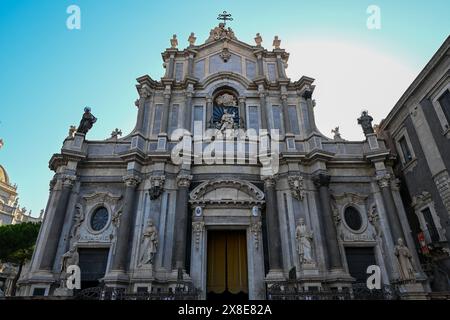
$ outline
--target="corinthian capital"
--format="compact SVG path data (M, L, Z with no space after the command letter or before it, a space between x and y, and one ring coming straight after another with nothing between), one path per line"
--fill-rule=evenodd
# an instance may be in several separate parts
M266 177L263 178L264 184L264 185L266 188L270 187L274 187L276 185L276 181L274 177L270 176Z
M134 187L138 185L141 181L140 177L134 174L130 174L123 177L123 180L127 187Z
M377 182L380 188L386 188L390 186L391 177L390 174L384 174L376 177L377 181Z
M189 187L193 176L188 174L179 174L177 177L177 185L180 187Z
M314 183L316 187L321 187L323 186L328 187L330 182L330 175L324 173L320 173L313 177L313 183Z
M62 186L65 188L72 188L76 180L76 176L71 174L65 174L61 176L62 182Z

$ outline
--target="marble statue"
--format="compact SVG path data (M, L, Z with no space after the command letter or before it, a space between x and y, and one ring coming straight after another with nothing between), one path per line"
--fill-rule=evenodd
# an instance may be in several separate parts
M79 261L79 255L75 246L70 249L64 255L63 253L61 267L61 272L65 273L67 269L68 266L73 265L78 265Z
M178 46L178 42L176 34L174 34L172 38L173 39L170 39L171 48L174 49Z
M300 218L297 225L296 229L297 251L299 255L301 263L309 263L313 262L312 253L312 243L313 239L312 236L312 232L309 230L304 221L304 218Z
M408 248L404 244L403 239L399 238L396 247L395 245L394 253L397 259L400 280L415 280L415 271L412 264L412 256Z
M228 113L228 109L224 109L224 112L221 118L220 125L220 129L218 129L222 132L229 129L233 129L234 125L234 121L235 113Z
M368 111L363 111L360 118L358 118L358 124L361 125L362 128L365 135L374 133L374 128L373 130L372 123L373 119L368 113Z
M152 264L154 263L153 259L157 251L159 239L158 232L156 228L152 219L149 219L147 226L145 230L141 241L143 250L140 261L140 265L145 264Z
M87 134L87 132L91 129L93 125L97 120L97 118L91 114L91 108L87 107L84 108L84 113L81 120L78 128L77 131L79 133Z
M257 33L255 38L254 38L256 45L257 46L261 46L262 42L263 41L261 36L260 33Z
M334 135L333 139L336 140L341 141L343 140L340 133L339 128L339 126L338 126L331 130L331 131Z
M195 44L195 42L197 38L196 38L194 33L192 31L188 39L188 41L190 46L194 46Z
M74 222L73 227L71 233L71 244L74 241L78 240L79 236L79 231L82 224L85 218L85 216L81 206L78 203L76 206L76 212L73 219Z
M278 36L275 36L273 41L273 45L275 49L280 49L281 41Z

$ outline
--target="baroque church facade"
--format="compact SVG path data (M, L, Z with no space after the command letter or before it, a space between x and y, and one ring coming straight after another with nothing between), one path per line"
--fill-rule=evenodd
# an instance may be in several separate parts
M421 268L392 167L392 157L383 140L377 137L372 127L372 119L365 111L358 120L365 132L365 141L345 141L336 129L334 138L325 137L316 127L314 116L314 79L304 76L294 82L285 75L289 54L280 47L281 41L276 36L271 50L263 47L261 35L257 34L253 45L238 40L232 29L221 23L211 31L206 43L196 44L195 34L190 34L187 48L179 49L176 35L171 40L171 46L162 53L166 75L158 82L147 75L137 78L137 125L129 135L121 138L119 130L114 131L109 139L102 141L87 140L86 135L96 120L87 107L79 128L72 127L60 153L54 154L49 165L54 172L44 219L28 275L22 280L21 295L56 295L65 292L66 266L77 263L81 271L82 289L101 285L122 288L128 293L165 291L183 282L199 290L201 299L212 298L225 294L245 296L250 299L266 299L272 286L292 280L303 290L342 290L367 279L367 266L379 265L382 285L399 284L404 292L418 293L427 291L427 279Z

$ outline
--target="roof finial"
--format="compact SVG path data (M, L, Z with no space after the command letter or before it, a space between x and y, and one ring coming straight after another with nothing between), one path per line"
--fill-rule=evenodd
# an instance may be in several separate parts
M228 13L226 12L228 11L223 11L223 13L218 15L217 19L219 20L223 20L223 24L224 26L226 25L226 21L233 21L232 15Z

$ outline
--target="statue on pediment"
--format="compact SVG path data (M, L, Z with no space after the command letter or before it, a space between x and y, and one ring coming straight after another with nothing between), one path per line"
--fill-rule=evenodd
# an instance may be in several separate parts
M86 133L91 129L93 125L97 120L97 119L91 112L91 108L89 107L85 107L84 109L84 113L81 120L77 130L78 133L88 134Z
M230 27L226 28L225 27L225 23L219 23L219 25L210 31L210 33L209 37L206 42L209 42L214 40L218 40L222 38L236 39L234 32Z

